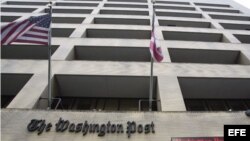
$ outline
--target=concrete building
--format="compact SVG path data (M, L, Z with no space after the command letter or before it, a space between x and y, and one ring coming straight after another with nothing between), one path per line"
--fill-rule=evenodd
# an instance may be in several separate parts
M245 8L231 0L157 0L155 5L156 11L156 30L157 44L163 49L164 59L161 63L154 63L154 107L152 112L147 112L148 106L150 63L149 43L151 27L152 5L150 0L53 0L52 47L52 68L53 110L47 110L48 58L47 46L28 45L10 45L1 47L1 105L2 109L1 116L1 133L3 141L39 141L58 140L65 141L72 140L115 141L120 140L143 141L148 140L169 141L182 137L223 137L223 128L225 124L250 124L250 117L245 116L245 111L250 108L250 10ZM48 12L48 0L1 0L1 24L23 19ZM65 132L55 125L60 118L71 123L67 126L65 121ZM132 131L132 126L127 133L126 125L131 123L137 124L135 133L128 134ZM105 136L98 136L104 128L100 125L105 123ZM42 121L35 124L34 120L46 120L46 123ZM124 129L124 133L121 133L120 123ZM108 125L109 121L118 126ZM97 128L90 129L94 123ZM88 126L80 126L86 125L84 121L88 121ZM86 135L82 134L86 131Z

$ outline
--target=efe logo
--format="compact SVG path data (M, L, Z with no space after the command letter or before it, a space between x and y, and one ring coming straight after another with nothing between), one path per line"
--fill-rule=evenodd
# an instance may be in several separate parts
M246 136L246 129L228 129L228 136Z
M250 141L250 125L224 125L224 141Z

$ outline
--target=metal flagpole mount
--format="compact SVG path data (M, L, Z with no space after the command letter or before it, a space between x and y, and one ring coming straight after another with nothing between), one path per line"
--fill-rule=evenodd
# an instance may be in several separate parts
M51 38L52 32L51 28L52 22L52 1L50 1L48 6L49 8L50 19L51 19L49 28L49 32L48 47L48 109L51 109L52 101L51 86L51 40L52 36Z

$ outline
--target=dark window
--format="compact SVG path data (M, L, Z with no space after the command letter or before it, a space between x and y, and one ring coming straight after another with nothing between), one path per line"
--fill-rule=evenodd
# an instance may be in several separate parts
M231 110L235 111L244 110L248 110L246 109L250 108L249 106L250 106L250 105L248 105L247 106L247 101L243 102L245 101L239 100L228 100L227 102Z
M244 111L248 109L250 109L250 100L237 99L233 100L235 99L184 99L187 110L188 111Z
M139 109L139 100L141 99L133 98L90 98L70 97L58 97L56 98L61 98L61 103L59 103L58 109L67 110L85 110L110 111L138 111ZM141 104L141 110L143 111L147 111L148 109L148 101L145 100L145 103L144 100ZM53 109L55 108L59 101L55 100L52 105ZM157 107L155 102L153 102L153 108L152 108L155 112L157 109Z
M188 111L207 111L208 110L206 106L205 101L201 100L186 99L185 101L186 107Z
M245 102L248 108L250 108L250 100L245 100Z
M228 111L229 109L229 108L224 100L206 100L207 105L210 111Z
M11 102L14 98L24 86L29 80L31 78L32 74L22 74L6 73L2 73L1 76L1 108L6 108Z
M4 108L8 106L10 102L14 99L15 96L11 95L2 95L1 98L1 108Z

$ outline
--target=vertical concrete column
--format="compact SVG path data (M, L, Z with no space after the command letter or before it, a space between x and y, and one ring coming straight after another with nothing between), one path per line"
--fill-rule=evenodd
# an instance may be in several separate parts
M248 48L241 50L241 53L239 57L239 63L241 64L250 65L250 49L246 49Z
M47 86L48 82L47 72L42 74L34 74L26 84L16 96L8 106L7 108L15 108L30 109L34 108L39 99Z
M87 27L89 24L93 24L94 17L99 14L100 9L103 7L104 3L106 0L103 1L98 3L100 4L96 7L91 7L91 9L93 9L91 13L92 14L86 14L86 16L82 24L75 29L71 36L72 37L79 37L77 38L85 37L86 33Z
M74 59L74 54L73 49L74 51L74 44L73 42L75 41L69 40L66 43L62 42L58 48L54 53L52 56L52 61L57 60L70 60Z
M158 76L158 80L159 96L161 100L161 110L164 111L186 111L186 110L182 94L181 89L180 89L178 80L176 76Z
M171 62L170 55L168 50L169 46L165 46L167 45L162 42L164 41L159 41L159 46L161 47L163 55L164 55L164 58L162 62L164 63L165 62ZM165 42L167 42L166 40Z

